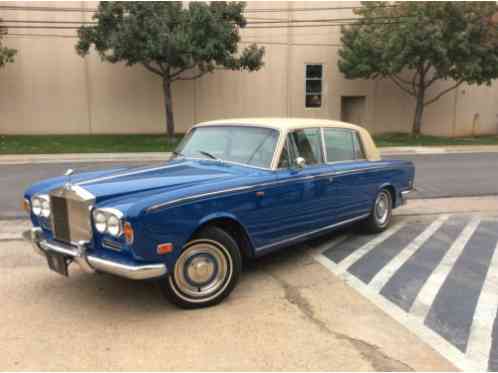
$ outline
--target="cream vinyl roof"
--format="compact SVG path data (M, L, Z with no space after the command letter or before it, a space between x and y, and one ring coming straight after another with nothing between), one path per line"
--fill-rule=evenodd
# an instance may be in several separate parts
M222 125L247 125L261 127L274 128L286 133L293 130L307 128L314 128L318 127L327 128L343 128L357 131L361 139L365 153L366 158L371 161L376 161L381 159L380 154L368 131L362 127L352 124L344 122L323 119L307 118L234 118L234 119L212 120L214 121L202 122L193 127L198 127Z

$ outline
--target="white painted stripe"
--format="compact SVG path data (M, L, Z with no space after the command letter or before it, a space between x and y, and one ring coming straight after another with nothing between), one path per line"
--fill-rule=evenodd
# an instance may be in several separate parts
M440 227L446 222L450 215L442 215L433 222L409 244L403 249L382 268L372 279L369 285L371 286L373 290L379 292L395 273Z
M468 341L466 353L466 357L480 365L479 370L486 371L488 368L488 363L490 355L492 343L492 335L494 322L498 309L498 241L489 266L486 277L478 301L474 315L471 329Z
M320 254L327 250L335 247L342 243L351 236L347 234L344 234L339 236L335 237L331 240L324 243L318 246L312 247L310 251L310 254L314 255L316 254Z
M461 254L465 246L480 223L480 218L474 217L465 227L457 238L453 243L439 264L426 281L416 298L410 310L411 313L425 320L430 308L440 289L458 258Z
M343 272L340 276L345 282L378 307L391 317L414 333L424 342L433 348L445 358L453 363L460 369L466 371L477 371L477 366L471 361L459 350L435 332L424 325L424 321L410 314L405 312L400 308L386 299L377 292L372 290L369 285L364 284L358 279L349 273ZM319 254L313 258L323 265L333 273L337 273L337 265L323 255Z
M358 249L354 251L337 265L335 273L339 275L347 270L350 266L377 246L398 231L407 223L405 222L394 225L390 228L374 238Z
M143 173L165 169L172 168L180 167L182 165L163 165L163 166L148 168L140 168L140 170L131 171L119 174L115 174L107 176L105 176L93 179L85 180L76 183L76 185L83 185L104 181L111 180L116 178L129 176L142 174Z

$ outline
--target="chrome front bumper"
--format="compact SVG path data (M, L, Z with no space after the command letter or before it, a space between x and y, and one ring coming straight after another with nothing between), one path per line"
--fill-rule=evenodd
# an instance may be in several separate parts
M168 273L165 264L131 265L98 257L87 253L87 243L81 240L76 246L68 245L62 243L46 240L43 236L41 228L33 228L23 233L23 238L31 243L36 253L45 257L47 251L51 251L62 254L69 257L81 267L84 271L89 272L99 271L112 274L134 280L141 280L160 277Z

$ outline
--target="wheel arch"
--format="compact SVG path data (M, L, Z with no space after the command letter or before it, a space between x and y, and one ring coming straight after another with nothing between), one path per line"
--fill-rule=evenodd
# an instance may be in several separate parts
M209 226L215 226L227 232L237 243L243 257L248 258L254 257L254 246L247 231L241 222L234 216L230 214L213 214L206 217L200 221L198 226L190 236L189 241L199 236L204 229Z
M385 189L389 191L391 195L393 209L395 207L397 207L398 199L397 195L396 188L393 184L389 183L384 183L378 188L377 193L381 191L383 189Z

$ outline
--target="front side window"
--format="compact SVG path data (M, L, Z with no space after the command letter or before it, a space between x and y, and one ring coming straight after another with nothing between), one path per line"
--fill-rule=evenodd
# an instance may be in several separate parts
M356 159L355 151L355 147L353 137L353 132L350 130L337 129L333 129L326 128L324 131L324 139L326 151L327 162L333 162L348 161Z
M289 134L289 143L292 150L290 153L294 156L293 160L298 157L301 157L305 159L307 165L317 164L322 162L321 141L320 129L316 128L312 128L308 129L304 129L296 130Z
M235 126L210 126L194 128L182 141L177 149L177 154L187 157L198 158L217 159L260 167L266 168L270 168L279 134L277 130L269 128Z
M322 64L308 64L304 67L306 68L305 77L306 82L305 89L306 89L305 96L305 108L319 108L322 106L323 66Z

